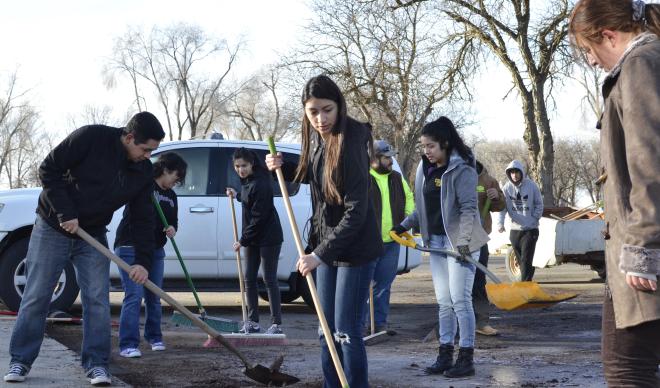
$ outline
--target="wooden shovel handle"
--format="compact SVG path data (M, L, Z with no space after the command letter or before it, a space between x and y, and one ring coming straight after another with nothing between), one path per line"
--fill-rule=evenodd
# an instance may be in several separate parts
M240 359L247 369L252 369L253 366L242 353L226 340L222 335L207 324L185 307L149 280L142 285L150 291L158 296L184 315L194 324L215 339ZM110 260L119 266L123 270L129 274L131 266L100 243L81 228L78 226L77 234L86 242L96 249Z
M347 379L337 353L333 339L318 296L312 274L308 273L305 277L310 291L326 342L330 351L332 359L342 387L349 387ZM299 256L302 257L305 253L299 231L290 201L288 190L286 186L284 177L280 167L276 171L280 189L292 230ZM268 142L271 155L276 156L277 152L273 138L269 136Z
M237 266L239 278L239 284L241 296L242 318L243 316L244 325L246 328L246 332L247 334L247 320L248 320L246 308L246 299L244 280L244 276L242 268L242 262L240 253L240 249L236 253ZM228 195L232 217L234 242L239 242L238 234L237 225L234 202L233 201L233 195Z

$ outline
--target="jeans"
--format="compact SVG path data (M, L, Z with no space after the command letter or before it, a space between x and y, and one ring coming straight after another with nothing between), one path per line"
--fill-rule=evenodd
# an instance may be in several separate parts
M366 349L363 341L361 320L366 305L364 301L368 293L370 280L368 263L361 266L351 267L332 267L323 263L317 269L316 273L318 296L330 330L333 334L333 341L349 384L353 388L361 388L368 387L368 367ZM335 388L341 386L322 330L319 327L319 333L321 348L321 358L325 388Z
M111 338L109 294L109 260L90 245L79 239L69 238L51 227L38 215L30 239L26 260L27 281L17 319L12 335L10 345L11 362L31 366L38 355L42 343L50 301L57 281L67 261L71 260L76 270L76 280L80 288L83 313L83 336L81 356L81 362L84 369L88 370L94 367L108 367L110 355ZM100 243L107 246L106 234L93 236Z
M374 316L375 326L379 328L384 328L387 324L387 318L389 311L390 294L391 286L396 276L397 272L400 249L400 245L395 242L388 242L383 244L384 248L384 252L382 256L369 263L370 271L370 277L373 281L374 305ZM369 296L367 293L367 305L363 317L363 327L365 322L367 327L370 327L369 306Z
M517 257L521 272L521 281L532 281L535 272L535 268L532 263L535 251L535 247L539 236L539 229L532 229L528 230L510 230L510 240Z
M456 325L457 319L460 330L459 346L473 348L475 337L475 318L472 303L472 289L476 267L472 264L459 261L453 257L448 257L441 254L431 253L430 260L430 266L435 293L439 308L439 333L440 343L453 345L457 329ZM446 235L431 235L430 248L452 249ZM471 253L473 258L478 259L479 251Z
M263 277L267 291L269 300L271 316L271 323L280 325L282 323L281 314L281 296L277 277L278 261L281 248L281 244L273 246L257 247L252 246L246 247L245 291L246 290L248 314L250 320L259 323L257 277L259 268L261 263Z
M608 386L615 387L655 388L660 387L660 380L656 372L660 363L660 320L649 321L636 326L618 330L615 325L613 303L610 297L606 296L603 304L602 325L602 356L605 376Z
M485 326L489 324L489 319L490 305L487 294L485 289L486 281L485 273L480 270L476 270L473 288L472 289L473 306L475 313L476 324L477 328ZM489 254L488 245L486 244L480 249L479 263L486 267L488 266Z
M144 337L149 343L162 342L161 322L162 314L160 297L131 280L126 272L120 269L122 286L125 293L120 314L119 339L119 346L121 350L129 348L138 348L140 341L139 328L140 312L143 296L145 302L146 318L144 332ZM151 268L148 278L161 289L162 287L165 255L163 247L154 251ZM132 265L135 260L135 251L133 247L123 246L115 249L115 253L123 259L127 264Z

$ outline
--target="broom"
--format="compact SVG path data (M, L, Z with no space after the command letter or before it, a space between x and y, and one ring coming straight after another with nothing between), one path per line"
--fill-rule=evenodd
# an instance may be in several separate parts
M240 250L236 251L237 267L238 271L241 296L241 302L242 312L245 330L245 333L232 334L224 335L226 340L235 346L261 346L286 345L286 336L283 334L270 334L248 333L247 326L248 319L246 310L244 280ZM229 195L229 200L231 211L233 227L234 242L238 242L238 232L234 205L233 200L233 195ZM210 336L203 347L215 347L221 345Z
M177 245L173 237L169 237L185 276L187 282L193 293L199 312L199 318L201 319L214 329L223 332L235 332L239 330L239 323L228 319L208 316L201 303L191 278L189 275ZM171 319L171 322L179 326L193 326L194 324L187 316L175 310ZM166 229L170 227L160 205L154 193L152 196L152 201L163 224Z

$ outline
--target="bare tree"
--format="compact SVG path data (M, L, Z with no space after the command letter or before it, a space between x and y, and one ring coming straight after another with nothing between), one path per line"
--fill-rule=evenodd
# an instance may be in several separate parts
M120 74L126 74L131 80L138 109L147 108L143 84L147 85L154 93L165 115L170 139L182 139L184 131L188 131L192 139L207 134L217 120L220 113L216 108L219 100L229 99L236 91L223 89L226 79L233 68L242 44L230 45L223 39L218 39L207 35L200 26L181 23L166 28L153 28L148 35L136 28L129 28L125 35L116 39L113 55L109 60L104 70L107 86L112 87L116 82L116 77Z
M113 126L119 126L123 125L123 122L114 117L112 107L108 105L96 105L86 104L79 114L69 116L69 126L70 130L66 132L68 133L82 126L87 125L97 124Z
M480 46L496 57L511 74L513 86L520 98L525 127L524 139L528 149L531 174L538 182L546 205L552 205L554 201L553 191L554 143L548 116L549 102L554 82L560 80L566 73L570 56L567 48L568 16L572 7L568 0L550 0L541 5L535 3L532 8L530 0L442 0L437 3L439 8L452 20L464 30L455 36L462 40L480 42ZM428 0L395 0L393 8L407 8Z
M299 109L295 106L293 97L282 85L281 78L283 69L277 66L270 66L247 80L240 91L227 104L227 116L231 118L229 125L239 138L261 141L272 135L276 140L280 140L295 129L300 127Z
M443 29L442 20L430 13L426 5L416 4L395 13L388 9L386 0L377 0L370 2L359 2L348 0L314 0L311 5L315 18L307 28L301 47L288 58L288 63L297 67L305 75L324 73L333 77L343 90L350 106L356 108L358 116L372 123L376 137L388 139L399 151L399 161L405 173L409 173L418 158L417 145L422 126L442 104L444 114L449 115L455 109L451 105L461 94L466 76L461 70L469 67L472 41L466 40L457 45L449 45L446 37L449 32Z
M35 140L38 135L37 128L38 113L27 101L27 91L17 91L17 76L14 72L8 78L5 91L0 96L0 171L4 176L10 188L21 187L34 184L36 180L36 164L44 156L38 152L38 144Z

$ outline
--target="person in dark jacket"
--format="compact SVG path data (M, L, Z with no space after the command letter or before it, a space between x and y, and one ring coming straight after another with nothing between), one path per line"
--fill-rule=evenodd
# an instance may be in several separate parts
M165 228L158 214L154 214L154 234L155 248L153 253L149 278L153 283L162 288L164 269L164 247L168 237L174 237L178 228L178 211L177 196L173 189L176 185L181 185L185 180L187 165L185 161L176 153L169 152L161 154L153 165L154 173L154 189L153 194L160 206L169 226ZM119 269L121 277L123 289L125 293L120 314L119 339L120 356L128 358L141 357L139 329L140 311L143 297L145 302L146 319L144 329L144 337L150 345L153 351L162 351L166 349L162 338L161 325L162 308L159 297L132 280L125 271ZM118 227L114 245L115 253L130 265L135 261L135 252L131 219L132 215L132 209L130 204L125 207L122 219Z
M282 334L281 299L277 275L279 256L283 239L283 234L278 214L273 201L272 175L259 164L255 153L245 148L239 148L234 152L233 159L234 168L241 181L241 191L238 195L233 188L227 188L226 192L228 196L232 196L242 203L242 234L238 242L234 243L233 249L237 251L244 246L246 253L245 290L247 297L247 304L249 321L244 323L242 332L253 333L262 331L259 325L257 277L260 264L269 299L271 318L271 326L267 329L266 334Z
M423 154L416 173L415 186L416 209L399 225L392 229L398 234L410 229L419 227L425 245L434 248L458 251L458 257L437 253L431 253L430 262L432 278L438 306L439 332L440 346L436 360L425 372L432 374L443 374L447 377L461 377L474 375L473 355L475 336L475 317L472 302L472 289L476 267L465 258L469 257L478 261L481 248L489 239L480 222L476 189L478 180L473 153L464 143L451 120L444 116L423 126L420 141ZM459 354L454 364L453 360L454 342L457 330L457 321L459 330Z
M13 331L10 345L11 363L5 381L23 381L37 356L42 343L49 303L58 278L67 261L71 260L76 269L77 281L80 287L83 312L83 336L81 362L92 384L109 384L111 380L108 370L111 344L109 294L109 260L93 247L77 237L78 226L82 228L102 244L107 246L106 230L115 210L129 203L133 210L131 221L133 239L136 243L136 258L128 276L137 283L143 283L147 280L154 244L153 228L154 210L150 198L153 186L152 167L149 158L165 135L161 125L155 116L148 112L140 112L132 117L124 129L98 125L84 126L74 131L50 152L40 166L39 175L43 189L38 200L37 215L30 239L26 260L28 276L17 321Z
M574 45L583 52L590 65L599 67L608 72L602 87L604 109L597 126L600 131L600 155L606 175L603 188L606 227L603 234L605 238L606 288L602 316L602 344L601 349L605 379L610 387L660 387L657 369L660 362L660 292L658 288L660 271L660 158L660 4L635 0L579 0L575 6L569 24L569 32Z
M372 141L371 133L366 125L349 117L344 97L336 84L326 76L321 75L311 78L306 84L301 97L304 110L302 129L302 151L300 161L294 174L295 166L288 164L282 165L282 155L267 155L266 162L271 171L281 167L286 178L295 179L310 185L313 210L307 253L298 260L297 269L304 277L315 269L320 303L328 322L349 385L354 388L368 387L367 355L362 337L361 317L363 313L369 286L369 263L384 252L372 202L369 198L369 151ZM321 331L320 338L322 353L321 358L324 377L324 387L341 387L324 335Z

